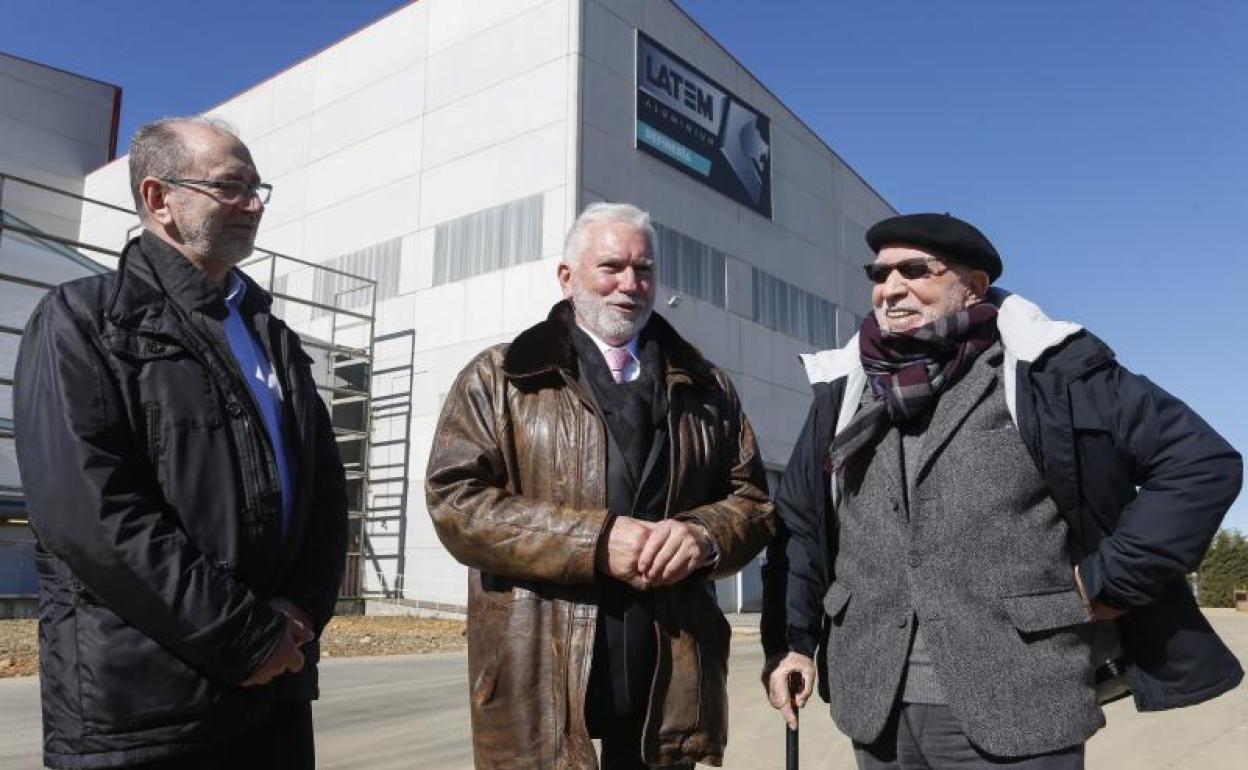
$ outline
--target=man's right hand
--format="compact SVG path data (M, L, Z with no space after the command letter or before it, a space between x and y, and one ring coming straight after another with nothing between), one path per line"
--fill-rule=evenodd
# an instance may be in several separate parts
M279 643L266 661L246 680L242 683L243 687L261 686L267 684L275 678L288 672L294 673L300 671L304 665L304 657L299 648L298 640L304 633L289 616L283 615L286 619L287 623Z
M316 638L311 619L304 611L288 599L278 597L268 600L270 606L285 615L290 623L288 627L297 647L302 647Z
M781 711L787 726L796 730L798 722L795 708L802 708L814 690L815 668L812 660L805 655L791 651L781 656L774 656L768 660L764 668L763 681L771 706ZM798 693L791 695L789 687L789 678L792 673L801 675L802 687Z
M1089 597L1083 583L1079 565L1075 564L1073 568L1075 586L1078 594L1085 607L1089 612L1094 622L1106 622L1115 620L1124 614L1124 610L1112 607Z
M628 516L617 516L614 520L609 534L604 562L602 569L606 574L625 583L636 590L648 590L651 586L648 580L643 576L638 568L638 561L653 525Z

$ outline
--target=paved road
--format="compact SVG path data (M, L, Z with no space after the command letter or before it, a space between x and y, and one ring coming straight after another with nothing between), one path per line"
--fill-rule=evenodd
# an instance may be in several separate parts
M471 769L466 693L466 660L461 653L326 661L323 670L323 699L316 707L319 765L326 770L405 770L409 768ZM1088 744L1088 766L1093 769L1130 767L1134 770L1243 770L1248 752L1248 684L1201 706L1156 714L1138 714L1127 700L1106 708L1108 726ZM762 663L755 635L743 634L734 643L730 674L731 731L726 770L769 770L783 766L783 730L779 717L763 702L756 676ZM38 682L32 678L0 681L0 769L38 768ZM814 703L803 713L802 767L808 770L847 770L854 767L848 741L834 729L821 703ZM1211 620L1242 660L1248 661L1248 613L1212 611Z

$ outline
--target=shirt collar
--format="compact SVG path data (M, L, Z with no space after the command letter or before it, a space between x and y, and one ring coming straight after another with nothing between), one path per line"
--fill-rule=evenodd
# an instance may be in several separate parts
M621 347L628 351L635 361L639 361L638 350L638 335L635 335L622 346L618 346L612 345L602 340L592 331L578 323L577 325L595 344L601 352L605 352L608 348Z
M230 305L236 308L240 306L246 294L246 284L235 270L231 270L228 274L225 296L226 302Z

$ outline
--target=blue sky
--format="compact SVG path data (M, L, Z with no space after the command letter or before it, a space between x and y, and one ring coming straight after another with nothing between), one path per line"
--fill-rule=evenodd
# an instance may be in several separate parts
M1038 301L1050 315L1083 323L1112 345L1124 363L1187 401L1246 455L1248 446L1248 325L1243 298L1248 286L1248 118L1248 4L1239 0L946 0L873 0L811 1L681 0L680 4L900 211L948 211L980 226L1002 253L1007 267L1000 284ZM6 0L0 32L0 50L123 86L122 142L139 122L161 115L202 112L400 5L392 0L179 3ZM1241 495L1226 523L1248 532L1248 496Z

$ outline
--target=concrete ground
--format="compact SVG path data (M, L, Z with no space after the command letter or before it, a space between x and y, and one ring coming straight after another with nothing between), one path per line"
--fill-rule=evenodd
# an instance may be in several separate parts
M466 661L463 653L440 653L417 656L328 660L323 665L323 698L316 706L319 766L326 770L437 768L444 770L471 769L466 687ZM1106 707L1107 727L1089 742L1087 767L1144 770L1243 770L1248 752L1248 684L1201 706L1154 714L1138 714L1128 699ZM724 767L730 770L770 770L783 766L784 737L781 719L764 701L757 675L763 662L756 635L746 624L739 626L733 645L730 681L730 744ZM0 769L39 768L38 681L34 678L0 680ZM801 737L802 767L808 770L847 770L854 765L848 741L835 730L821 702L814 702L803 713ZM1248 661L1248 613L1211 610L1211 621L1242 661Z

